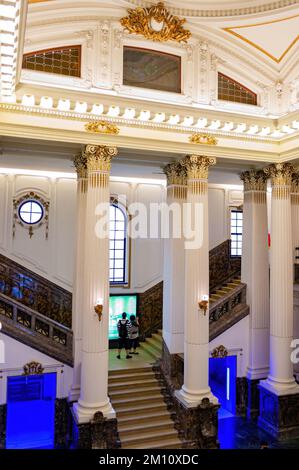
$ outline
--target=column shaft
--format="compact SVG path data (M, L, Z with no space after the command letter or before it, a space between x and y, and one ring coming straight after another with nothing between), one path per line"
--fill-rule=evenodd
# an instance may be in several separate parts
M115 414L108 397L108 334L109 312L109 203L110 199L109 188L110 160L117 153L117 149L101 146L87 146L85 154L87 159L88 183L86 217L84 281L83 287L84 295L83 335L82 344L81 388L80 399L74 408L77 420L82 423L90 421L97 411L101 411L106 418L113 418ZM100 322L94 308L99 302L100 298L103 306L103 314ZM106 228L99 234L99 215L105 218Z
M166 166L164 170L167 176L167 205L172 214L169 237L164 239L164 265L163 288L163 337L170 354L181 353L184 351L184 296L185 262L185 253L184 246L182 209L186 198L187 189L186 182L186 170L178 163L173 163Z
M269 328L270 324L269 287L269 267L268 244L267 205L267 178L263 171L256 171L253 170L242 173L241 178L244 182L243 234L242 255L242 267L241 276L242 282L247 283L247 303L250 307L249 353L249 357L247 369L247 377L251 380L259 379L267 377L269 370Z
M293 338L293 267L292 244L291 201L290 195L292 174L294 170L291 164L274 164L264 170L271 177L272 181L271 224L271 266L270 289L270 372L267 380L262 382L263 386L280 395L289 393L292 388L296 394L297 388L293 375L293 365L291 361L291 342Z
M185 406L192 407L197 406L205 398L209 398L212 402L217 403L217 399L212 395L209 385L209 313L199 308L199 303L205 296L209 296L209 247L208 224L208 169L210 165L215 164L215 159L193 155L184 160L187 170L187 207L190 212L191 226L194 230L196 239L192 244L186 240L185 247L185 333L184 356L184 384L181 390L177 393L177 397Z
M87 177L86 160L83 154L76 156L74 162L76 167L78 179L77 180L77 209L76 232L76 238L74 264L74 277L73 284L72 307L73 348L74 359L73 376L73 381L69 396L69 401L77 401L80 395L81 371L82 347L82 328L83 306L84 295L82 287L84 284L84 268L85 246L85 229L86 211L87 189Z

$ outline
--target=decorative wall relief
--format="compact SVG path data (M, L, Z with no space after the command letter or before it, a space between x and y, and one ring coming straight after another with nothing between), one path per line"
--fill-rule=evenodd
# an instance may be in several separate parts
M104 134L108 134L117 135L119 132L119 128L115 125L110 123L103 120L99 120L101 121L96 121L88 123L85 126L86 131L95 133Z
M35 230L39 228L43 225L45 226L45 238L48 239L49 223L49 202L43 197L32 191L31 191L13 200L13 237L15 237L16 225L18 224L23 227L28 229L29 237L32 238Z
M186 19L181 19L177 16L173 16L167 9L161 1L155 5L146 8L136 7L138 8L128 10L128 16L122 18L120 21L125 30L130 33L141 34L147 39L161 42L171 40L178 42L187 42L191 35L189 30L184 29L183 25L186 21Z
M24 373L22 374L25 375L38 375L43 373L44 371L43 365L35 361L31 361L23 366Z

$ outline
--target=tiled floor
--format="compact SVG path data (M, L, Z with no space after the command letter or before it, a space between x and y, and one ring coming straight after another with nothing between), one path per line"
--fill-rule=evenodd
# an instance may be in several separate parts
M125 369L130 368L139 368L146 367L151 365L155 362L153 358L146 351L138 349L140 355L133 355L131 359L126 359L126 355L124 349L121 354L121 360L117 359L117 349L112 349L114 350L109 350L109 370Z
M260 449L262 445L270 448L291 449L299 449L299 439L284 441L279 442L260 429L255 422L248 421L244 418L236 417L230 417L226 418L220 418L218 425L218 438L220 442L220 449Z

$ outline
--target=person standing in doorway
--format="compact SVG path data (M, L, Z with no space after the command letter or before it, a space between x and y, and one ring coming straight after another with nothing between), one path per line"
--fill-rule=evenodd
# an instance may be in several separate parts
M138 346L139 329L139 325L138 318L135 317L135 315L131 315L130 318L129 338L130 344L130 354L139 354L136 350Z
M127 315L124 311L122 314L122 318L119 320L117 324L119 340L118 351L117 359L121 359L121 350L124 348L126 351L126 357L127 359L131 359L133 357L129 355L129 330L131 325L129 320L127 319Z

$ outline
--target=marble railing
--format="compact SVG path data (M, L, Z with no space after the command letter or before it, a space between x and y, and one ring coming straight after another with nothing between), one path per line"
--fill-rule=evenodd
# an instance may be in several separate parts
M4 255L0 255L0 292L13 300L17 301L23 305L34 310L42 315L51 319L69 328L72 326L72 297L71 293L17 263Z
M210 335L210 341L242 319L244 317L249 314L249 307L246 303L246 284L240 282L240 284L216 301L211 303L209 313Z
M2 326L2 332L7 335L25 344L66 364L73 365L73 354L72 350L73 334L70 329L46 316L45 316L30 308L25 306L19 302L10 298L0 292L0 319Z

